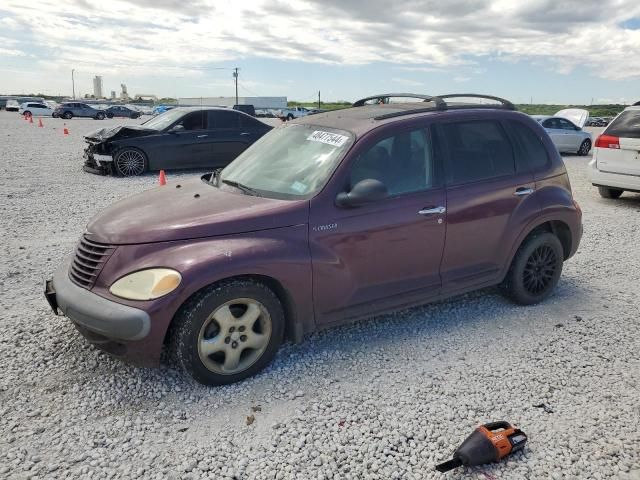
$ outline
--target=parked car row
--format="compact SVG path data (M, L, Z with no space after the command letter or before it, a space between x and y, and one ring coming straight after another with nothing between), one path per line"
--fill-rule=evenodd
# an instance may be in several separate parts
M399 95L406 101L366 104L369 99L391 96L382 94L355 102L352 108L300 118L272 129L242 112L219 108L175 108L139 125L103 129L87 136L87 160L126 175L207 158L200 166L219 168L209 175L141 193L110 206L90 222L75 251L46 284L45 295L54 312L66 315L88 341L113 355L140 365L157 365L164 345L180 367L200 382L211 385L231 383L254 375L269 364L284 339L300 342L306 333L383 312L446 298L494 285L517 304L530 305L547 299L558 283L564 262L576 252L582 235L582 212L573 197L562 157L543 127L502 98L473 95L464 103L455 102L458 96Z

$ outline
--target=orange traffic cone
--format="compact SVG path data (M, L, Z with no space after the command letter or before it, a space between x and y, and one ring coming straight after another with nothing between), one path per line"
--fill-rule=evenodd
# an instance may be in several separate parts
M43 126L42 120L43 119L39 118L38 127L42 128Z
M165 171L164 170L160 170L159 179L159 185L162 186L166 185L167 182L166 181Z
M65 135L69 135L69 131L67 127L66 126L66 122L64 125L63 134Z

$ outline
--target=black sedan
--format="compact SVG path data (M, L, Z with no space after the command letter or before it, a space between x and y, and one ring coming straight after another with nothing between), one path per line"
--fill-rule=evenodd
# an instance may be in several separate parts
M224 167L258 139L269 131L272 127L242 112L230 109L213 107L179 107L159 115L139 125L129 125L100 129L85 136L86 143L84 170L92 173L131 176L140 175L147 171L166 169L209 168Z
M121 117L126 118L130 118L135 119L141 116L140 112L129 108L125 106L117 105L113 105L103 111L106 113L107 118Z

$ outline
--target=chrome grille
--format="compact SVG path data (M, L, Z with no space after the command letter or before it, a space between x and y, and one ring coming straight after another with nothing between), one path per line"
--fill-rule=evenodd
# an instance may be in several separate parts
M84 288L89 289L94 285L97 277L102 269L104 264L115 249L113 245L104 244L92 241L83 236L80 241L76 249L74 257L69 270L69 276L74 283Z

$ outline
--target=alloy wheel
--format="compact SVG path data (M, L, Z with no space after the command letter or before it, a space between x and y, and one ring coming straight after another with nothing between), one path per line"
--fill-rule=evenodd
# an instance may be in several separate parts
M591 143L588 141L584 141L581 145L578 153L581 155L587 155L591 149Z
M215 373L226 375L231 375L244 371L252 365L263 355L269 343L272 331L272 325L271 318L266 308L258 301L248 298L239 298L227 302L216 309L203 324L198 336L198 356L207 369Z
M143 154L136 150L125 150L118 155L116 161L116 167L119 173L124 176L134 176L141 175L145 169L145 159Z
M523 273L523 285L530 295L538 295L544 292L552 282L557 268L557 258L554 249L548 245L539 245L532 253L527 260Z

